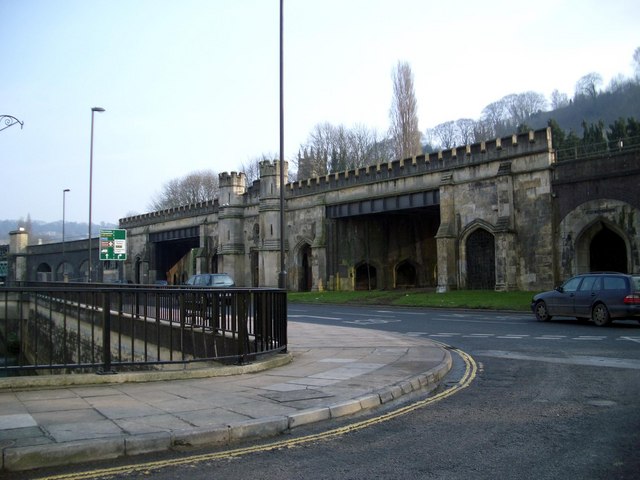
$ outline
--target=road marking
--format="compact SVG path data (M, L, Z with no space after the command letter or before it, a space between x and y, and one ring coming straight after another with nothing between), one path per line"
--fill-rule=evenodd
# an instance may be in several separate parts
M618 338L618 340L626 340L634 342L640 343L640 337L633 337L626 336Z
M351 324L364 325L372 325L379 324L394 323L401 322L397 319L367 318L368 319L360 319L349 321L343 321L343 323Z
M607 338L606 336L580 336L578 337L571 338L574 340L597 341L603 340Z
M566 336L558 335L545 335L538 337L534 337L535 339L544 340L561 340L567 338Z
M296 315L288 314L287 316L289 319L294 318L310 318L314 319L331 320L342 320L342 318L334 317L321 316L307 315L303 314L301 315Z
M515 352L492 350L474 352L476 356L482 356L515 360L537 361L549 363L588 366L593 366L611 368L623 368L640 370L640 360L636 359L631 359L593 356L578 356L556 357L532 355L528 355Z

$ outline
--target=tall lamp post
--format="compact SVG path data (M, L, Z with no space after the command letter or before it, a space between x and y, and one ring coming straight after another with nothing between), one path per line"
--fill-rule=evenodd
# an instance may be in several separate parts
M62 220L62 254L63 272L62 270L63 276L63 280L65 281L67 280L66 275L66 270L65 247L65 225L66 197L66 193L71 191L70 189L63 189L63 206L62 211L63 215Z
M284 191L285 187L284 182L284 99L283 76L283 0L280 0L279 44L279 79L280 77L279 86L279 114L279 122L280 136L279 140L280 158L279 172L280 182L280 196L279 200L280 212L280 270L278 280L279 288L286 289L287 285L287 276L285 260L285 217L284 210L285 206L284 197Z
M92 230L92 183L93 161L93 143L94 121L94 116L95 112L104 112L106 109L99 107L92 107L91 124L90 153L90 163L89 186L89 214L88 237L88 282L91 282L92 276L91 240Z

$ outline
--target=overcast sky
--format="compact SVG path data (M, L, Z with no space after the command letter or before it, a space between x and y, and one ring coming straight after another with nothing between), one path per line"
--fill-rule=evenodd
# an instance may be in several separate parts
M14 116L25 123L0 131L0 219L61 220L63 189L67 188L66 220L87 222L88 218L91 106L107 110L95 116L92 220L116 223L127 215L147 212L149 203L167 181L197 170L210 169L218 173L236 171L260 155L279 151L279 0L0 0L0 113ZM478 119L484 106L509 94L533 90L548 97L554 89L572 96L577 79L592 71L602 75L605 87L615 75L632 76L632 53L640 44L640 2L636 0L538 0L534 2L434 0L285 0L284 19L285 159L292 159L315 125L324 122L351 127L359 123L384 134L388 130L392 90L391 72L400 59L412 67L421 130L461 117Z

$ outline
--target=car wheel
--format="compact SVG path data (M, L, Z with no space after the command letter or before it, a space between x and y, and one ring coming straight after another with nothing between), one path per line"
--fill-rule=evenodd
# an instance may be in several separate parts
M546 303L541 300L535 304L534 308L534 312L536 317L538 321L544 322L548 321L552 318L548 312Z
M608 325L611 321L609 313L605 304L599 303L593 307L592 312L592 319L594 323L598 326L604 326Z

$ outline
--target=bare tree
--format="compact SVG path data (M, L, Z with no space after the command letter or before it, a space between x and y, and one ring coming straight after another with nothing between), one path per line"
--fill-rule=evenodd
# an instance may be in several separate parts
M449 121L436 125L432 130L432 134L437 140L440 148L445 149L449 149L455 146L457 142L458 138L458 134L455 122L453 121Z
M603 80L601 75L595 72L590 72L592 73L587 74L582 77L576 82L575 91L575 97L586 96L586 97L595 98L598 93L598 87L602 84Z
M418 124L417 107L417 102L414 90L413 75L409 63L399 61L395 69L392 73L393 83L393 92L392 105L390 111L390 118L391 122L390 133L390 137L394 143L394 147L396 158L408 158L422 153L421 142L421 136Z
M475 136L476 126L476 121L472 119L466 118L462 118L455 121L456 127L457 128L459 144L462 145L466 145L474 143L476 140Z
M156 211L212 200L217 197L219 189L218 174L210 170L203 170L190 173L181 178L170 180L164 185L163 190L152 199L149 205L150 210Z
M556 110L565 107L569 105L569 98L566 93L562 93L555 89L551 94L551 106L552 110Z
M301 145L297 160L299 178L311 178L317 176L321 176L334 172L357 168L364 166L387 161L388 157L386 153L384 141L379 141L376 130L370 130L361 124L349 129L342 125L336 126L326 123L316 125L309 136L306 144Z
M279 154L271 153L263 153L261 156L251 159L246 163L242 162L240 165L240 169L245 175L247 185L251 185L252 183L260 178L260 163L264 161L268 161L272 162L278 159Z
M486 132L488 134L488 138L498 137L504 134L506 129L505 128L508 118L508 112L503 98L502 99L491 103L483 109L481 118Z
M531 115L543 110L546 108L546 100L543 94L531 91L522 93L509 95L502 98L509 116L509 121L513 126L517 127L525 123Z

